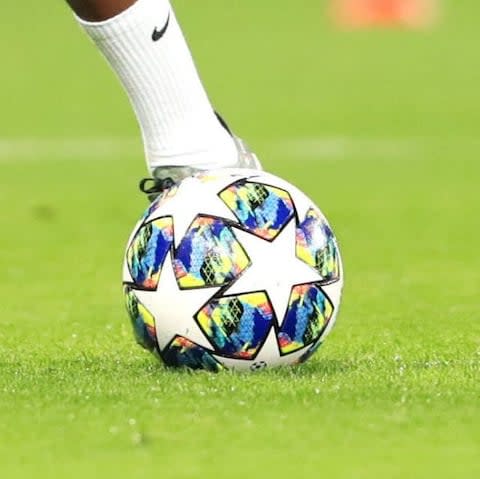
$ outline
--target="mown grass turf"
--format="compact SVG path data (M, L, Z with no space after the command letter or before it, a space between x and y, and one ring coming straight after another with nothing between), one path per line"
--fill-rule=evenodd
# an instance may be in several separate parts
M120 273L124 242L145 201L135 192L136 179L144 174L139 141L123 153L95 158L79 146L48 155L39 139L55 145L60 140L118 137L120 142L137 134L132 114L114 78L76 28L62 4L27 6L10 0L3 6L6 18L23 20L2 25L0 51L2 62L0 136L0 272L0 478L55 477L265 477L403 478L408 477L467 478L480 476L480 327L477 298L480 281L478 194L480 100L478 96L479 67L476 43L478 6L473 0L450 6L443 24L434 32L337 33L322 18L323 1L300 2L175 2L215 102L264 157L267 168L299 185L321 204L340 238L346 271L345 299L336 330L314 359L303 367L249 375L169 372L134 345L121 297ZM41 146L28 153L22 142ZM26 14L35 22L23 22Z

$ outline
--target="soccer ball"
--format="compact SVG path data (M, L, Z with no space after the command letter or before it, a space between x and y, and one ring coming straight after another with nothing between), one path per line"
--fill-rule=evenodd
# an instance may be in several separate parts
M257 170L228 169L196 175L167 190L150 206L134 229L127 246L123 274L123 282L127 309L133 325L137 342L160 357L166 365L218 371L224 369L253 370L304 362L318 349L334 325L339 307L343 282L342 262L334 234L320 210L298 189L280 178Z

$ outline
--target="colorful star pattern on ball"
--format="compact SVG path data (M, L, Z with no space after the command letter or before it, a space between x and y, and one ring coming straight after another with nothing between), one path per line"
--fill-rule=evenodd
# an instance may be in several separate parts
M173 219L170 217L163 217L142 226L135 236L127 251L127 265L134 284L140 288L153 291L157 289L162 267L166 257L173 243Z
M125 295L126 307L130 317L134 331L135 337L137 341L141 346L150 351L158 351L158 344L157 340L155 320L153 316L138 299L133 289L129 286L125 286L124 291Z
M297 257L318 271L326 283L336 281L340 278L340 263L338 250L334 234L318 210L311 208L307 213L305 220L298 225L297 230L297 244L296 251Z
M279 188L259 183L241 181L230 186L220 193L220 197L232 211L238 219L240 223L247 231L251 232L264 239L270 241L274 240L285 226L294 216L294 205L289 193Z
M196 317L197 321L205 335L220 354L241 359L253 359L266 339L272 325L273 317L273 309L265 292L256 292L242 295L214 299L200 311Z
M329 299L322 290L320 284L304 284L293 287L290 299L288 310L278 335L280 349L283 355L297 351L317 341L321 336L332 316L334 309Z
M169 346L163 351L162 356L166 365L174 367L187 367L191 369L203 369L214 372L218 372L226 368L222 364L218 362L212 354L204 348L182 336L176 336Z
M236 238L231 228L223 220L210 217L198 216L183 238L176 252L173 264L175 272L180 288L185 289L208 287L219 287L227 285L236 279L250 265L250 261L246 253Z

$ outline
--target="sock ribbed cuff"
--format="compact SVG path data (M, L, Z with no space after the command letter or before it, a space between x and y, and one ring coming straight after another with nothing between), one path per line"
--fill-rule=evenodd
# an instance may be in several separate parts
M153 19L148 12L157 11L159 17L154 19L160 24L164 24L171 9L170 1L164 0L138 0L127 9L113 17L103 21L97 22L93 22L85 20L75 14L76 20L83 28L94 42L103 41L116 38L120 34L134 30L143 19L152 23Z

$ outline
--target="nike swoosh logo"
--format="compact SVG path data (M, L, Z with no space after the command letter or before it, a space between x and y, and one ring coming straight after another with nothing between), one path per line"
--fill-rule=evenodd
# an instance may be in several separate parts
M158 30L156 26L152 34L152 40L155 42L159 41L165 34L168 28L170 19L170 12L165 23L165 24L162 29Z

